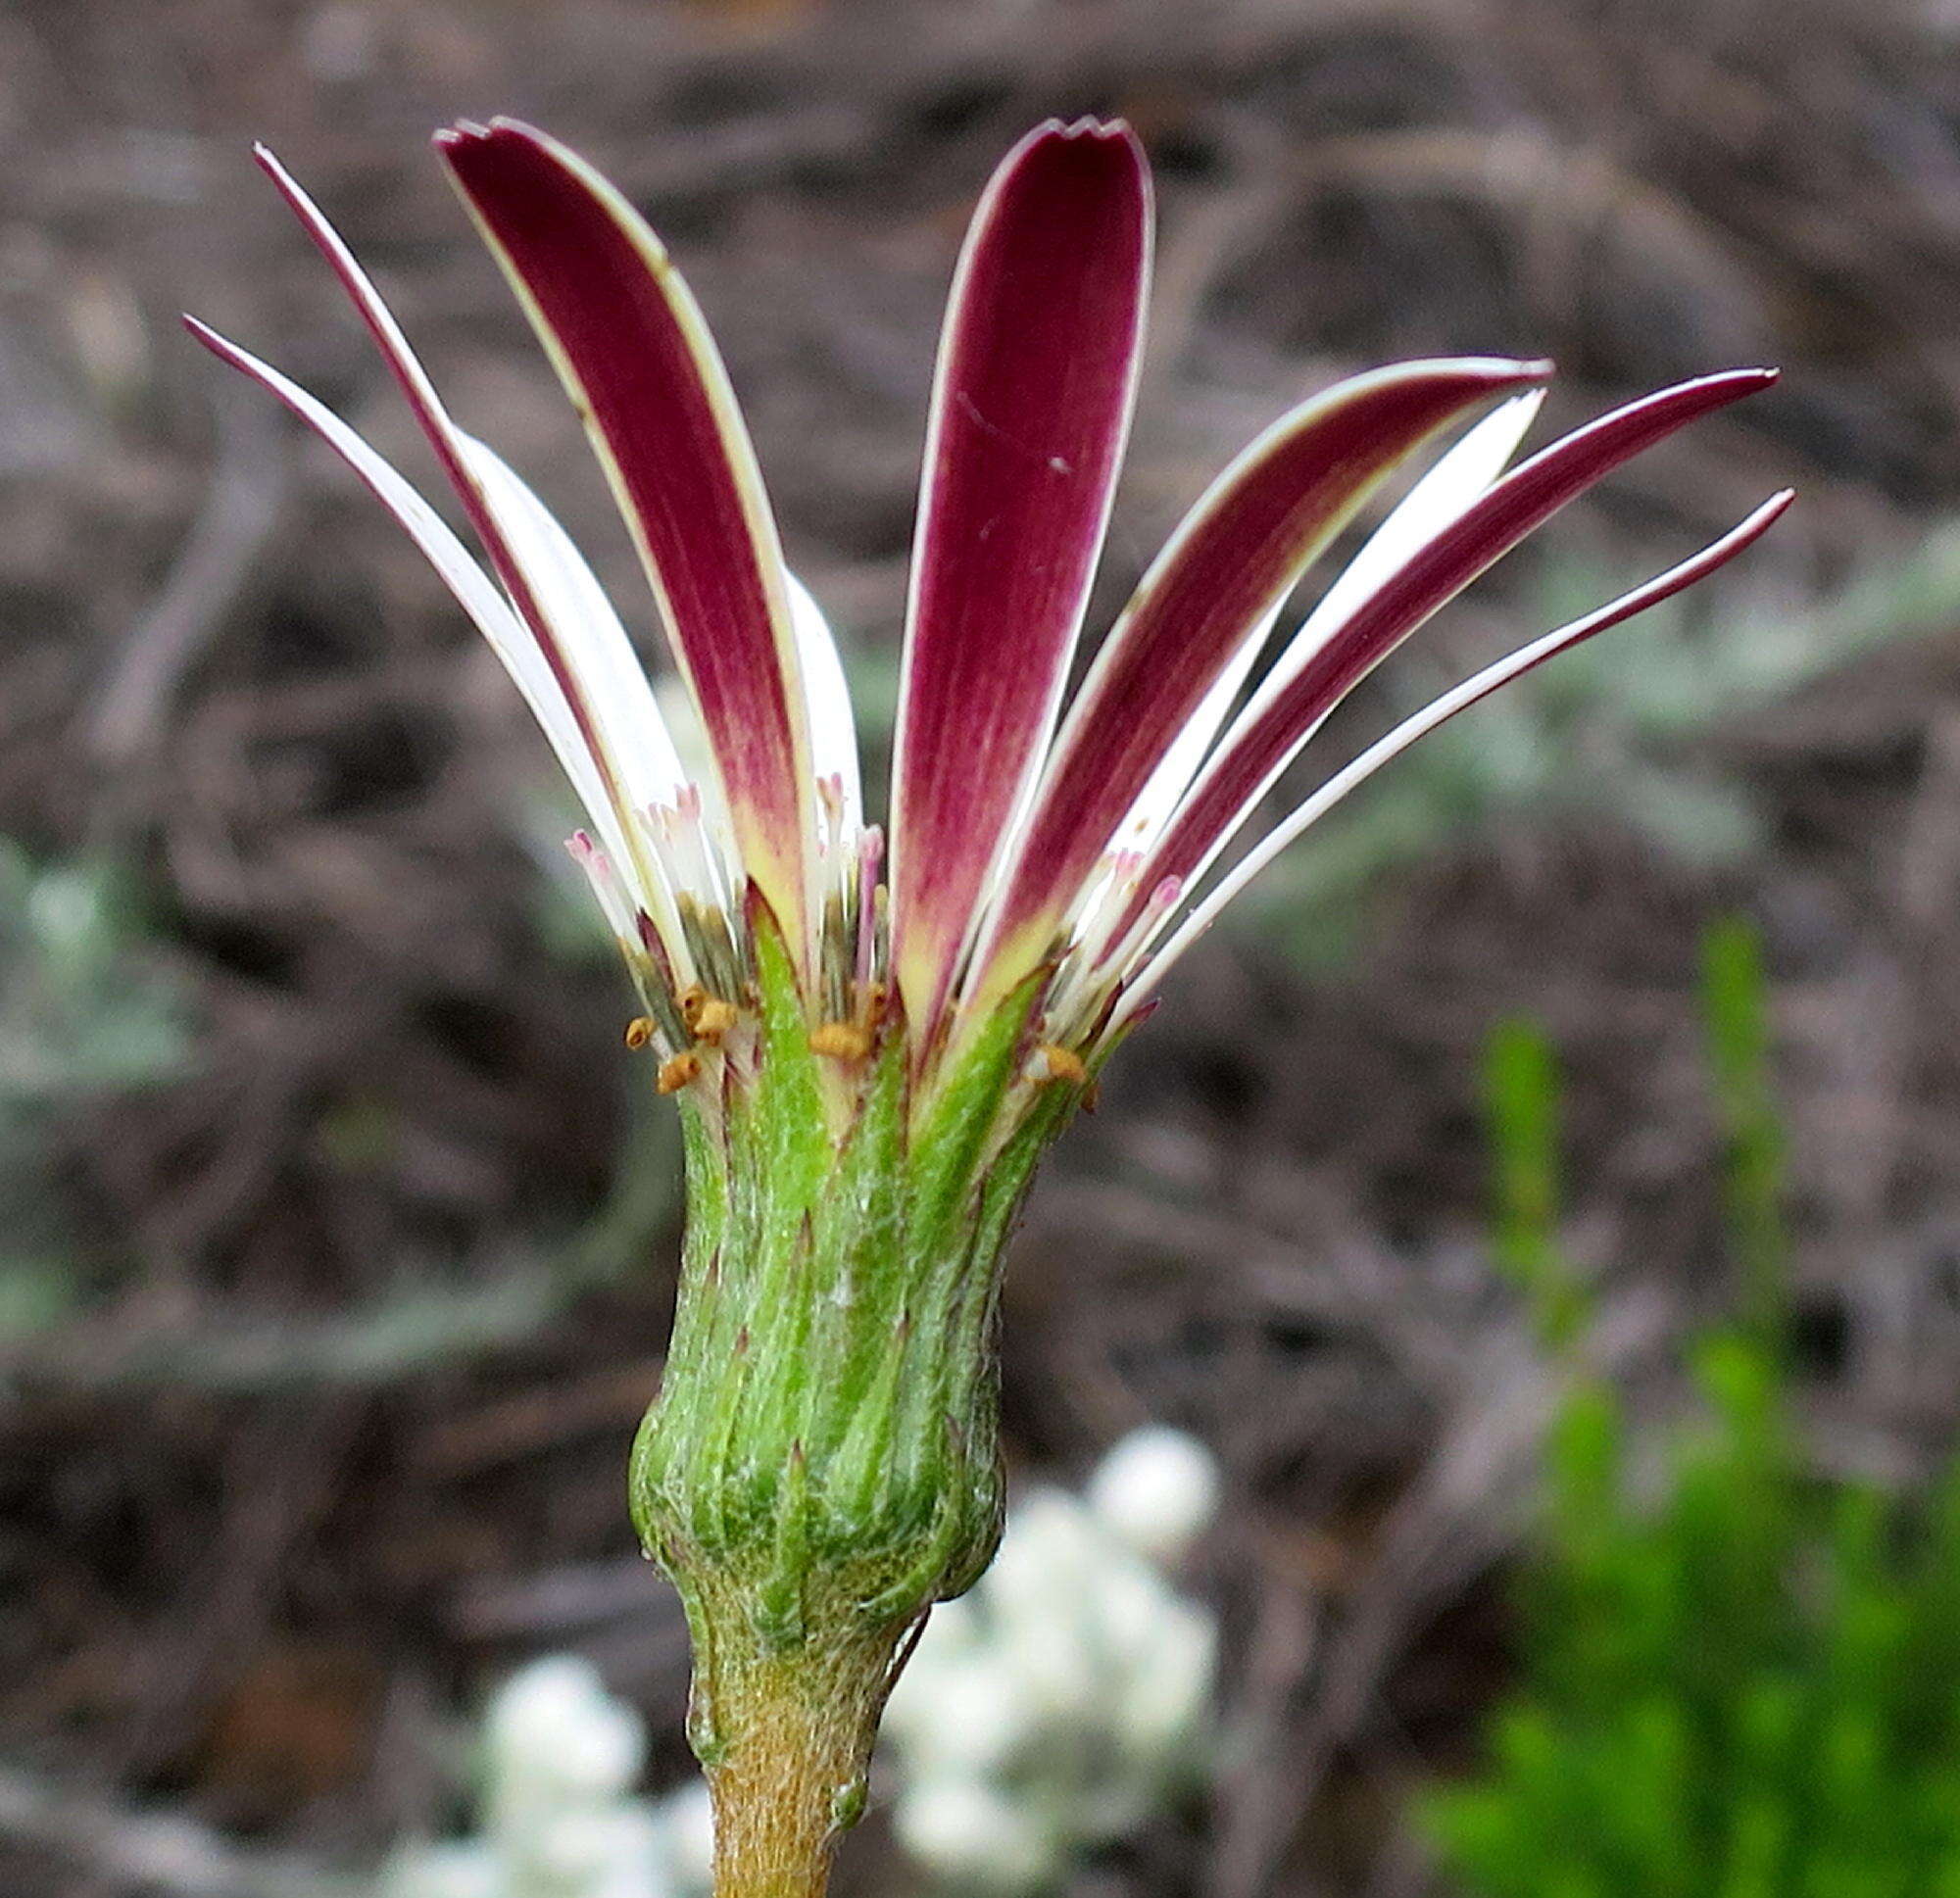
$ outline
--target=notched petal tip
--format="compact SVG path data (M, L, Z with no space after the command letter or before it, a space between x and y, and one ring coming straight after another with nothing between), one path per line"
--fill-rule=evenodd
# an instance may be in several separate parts
M520 142L539 150L560 151L565 149L549 134L523 121L505 115L496 115L487 122L461 118L431 134L431 143L439 150L511 142Z
M488 122L461 118L431 134L431 144L441 154L503 142L507 136L541 149L557 149L556 141L525 122L504 116L495 116Z
M1068 122L1053 118L1039 129L1065 140L1088 140L1140 144L1136 134L1127 122L1121 118L1102 119L1090 113Z
M1104 121L1086 116L1069 122L1052 118L1028 132L1004 158L994 173L993 189L1000 189L1032 168L1074 165L1087 170L1112 164L1135 175L1144 191L1149 190L1150 167L1142 142L1127 122L1119 119Z

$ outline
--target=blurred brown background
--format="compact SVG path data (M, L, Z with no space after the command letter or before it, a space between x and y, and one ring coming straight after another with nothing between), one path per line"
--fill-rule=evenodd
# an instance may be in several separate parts
M379 277L458 410L558 502L639 626L645 592L560 394L424 147L443 121L509 111L565 136L622 183L669 240L730 358L796 561L888 707L916 464L941 302L965 216L995 158L1047 114L1126 113L1158 165L1162 230L1151 364L1099 608L1103 621L1184 506L1257 427L1334 374L1410 353L1550 353L1563 367L1551 422L1697 370L1769 359L1784 384L1621 474L1435 629L1358 707L1357 734L1409 697L1696 545L1784 482L1803 505L1687 622L1620 631L1575 680L1486 721L1194 958L1046 1177L1015 1253L1004 1346L1013 1461L1069 1475L1145 1417L1186 1425L1225 1458L1232 1502L1199 1583L1225 1610L1234 1761L1213 1798L1083 1876L1104 1892L1419 1892L1425 1874L1395 1815L1402 1787L1457 1762L1505 1666L1501 1585L1545 1388L1485 1252L1477 1054L1494 1022L1524 1009L1546 1024L1570 1072L1568 1241L1606 1298L1601 1349L1647 1405L1673 1400L1669 1338L1726 1299L1711 1115L1690 997L1698 936L1724 910L1753 915L1768 945L1795 1185L1806 1415L1820 1459L1910 1484L1948 1440L1960 1363L1960 557L1941 531L1960 478L1960 13L1944 0L920 1L11 0L0 13L0 813L23 913L48 865L104 865L114 937L74 1006L0 1005L19 1213L0 1343L0 1886L27 1897L243 1890L228 1860L171 1870L114 1813L187 1815L259 1852L352 1868L444 1811L443 1725L514 1659L551 1646L589 1651L666 1734L657 1777L682 1772L683 1631L624 1521L623 1447L657 1379L675 1251L675 1155L618 1045L628 995L556 857L566 815L514 695L389 521L174 325L189 308L291 370L424 477L420 447L333 284L248 161L253 137L273 143ZM61 933L64 884L27 920ZM880 1878L876 1825L851 1862Z

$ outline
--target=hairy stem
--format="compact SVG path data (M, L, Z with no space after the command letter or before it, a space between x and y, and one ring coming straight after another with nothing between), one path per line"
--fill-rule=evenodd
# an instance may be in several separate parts
M830 1649L807 1645L790 1654L763 1655L745 1643L713 1642L712 1679L697 1679L697 1691L712 1697L718 1733L708 1775L715 1817L714 1898L819 1898L825 1888L834 1837L862 1811L867 1761L891 1673L892 1639L851 1640Z

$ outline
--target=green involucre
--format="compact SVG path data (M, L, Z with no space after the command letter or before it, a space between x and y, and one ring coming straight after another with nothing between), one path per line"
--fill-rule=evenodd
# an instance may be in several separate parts
M662 1390L636 1440L630 1474L631 1508L644 1543L680 1588L698 1643L696 1747L710 1758L723 1743L714 1690L719 1655L817 1656L859 1645L888 1647L933 1602L970 1586L998 1542L1002 1505L993 1335L1002 1252L1039 1157L1080 1102L1080 1085L1024 1079L1038 975L984 1023L927 1101L914 1100L905 1024L886 1021L862 1061L845 1064L811 1052L808 1016L781 940L767 924L758 930L755 1034L728 1050L718 1097L705 1085L682 1093L690 1214L673 1338Z

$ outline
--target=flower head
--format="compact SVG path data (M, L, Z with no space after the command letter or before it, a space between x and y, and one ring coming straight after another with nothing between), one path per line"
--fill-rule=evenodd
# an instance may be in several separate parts
M828 1835L860 1809L870 1735L911 1629L986 1568L1002 1523L993 1340L1001 1254L1035 1165L1167 971L1238 889L1317 816L1423 733L1539 662L1688 585L1760 535L1789 500L1779 494L1723 538L1617 601L1510 654L1396 727L1249 846L1242 842L1282 773L1344 697L1401 641L1549 515L1634 454L1772 379L1758 368L1706 376L1630 404L1512 465L1548 365L1475 358L1411 363L1348 379L1283 415L1216 478L1148 572L1063 705L1135 397L1152 245L1149 170L1121 124L1045 124L1012 151L984 192L958 266L933 393L908 603L888 832L866 822L846 675L820 609L787 570L749 437L702 316L665 253L624 198L579 159L534 130L504 121L440 133L439 153L573 398L634 537L704 744L676 744L620 620L569 539L513 469L452 418L380 297L322 216L269 155L260 156L371 330L482 547L480 561L400 473L304 389L196 323L202 341L278 394L394 511L505 662L589 812L572 844L645 998L628 1043L655 1050L685 1128L690 1209L680 1295L660 1395L634 1446L630 1495L645 1541L680 1587L697 1649L690 1732L715 1791L718 1883L729 1892L814 1890ZM1302 576L1407 459L1455 437L1254 677L1279 615Z
M920 1099L992 1010L1029 987L1029 1078L1084 1080L1178 958L1238 890L1317 816L1416 738L1523 671L1694 581L1753 540L1788 502L1777 495L1729 534L1642 587L1497 661L1406 721L1272 826L1220 876L1280 775L1344 696L1408 635L1545 518L1635 453L1772 379L1758 368L1705 376L1624 407L1505 470L1536 412L1548 365L1470 358L1413 363L1350 378L1285 414L1218 476L1146 574L1069 705L1062 704L1134 404L1152 249L1150 176L1139 143L1120 123L1044 124L1007 156L982 197L958 266L939 357L909 593L889 834L865 823L856 733L843 668L820 608L787 569L747 430L702 315L662 246L619 193L572 153L531 128L502 121L439 133L438 150L577 406L637 544L712 768L691 777L618 617L571 542L515 473L451 417L377 292L318 210L268 153L259 155L370 327L482 546L488 573L407 482L344 423L276 371L194 323L201 340L279 394L397 513L515 677L590 814L571 843L640 985L665 1086L714 1088L754 982L758 918L782 933L819 1049L845 1064L866 1053L886 1022L903 1021ZM1283 606L1305 572L1400 464L1479 414L1357 554L1247 692Z

